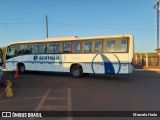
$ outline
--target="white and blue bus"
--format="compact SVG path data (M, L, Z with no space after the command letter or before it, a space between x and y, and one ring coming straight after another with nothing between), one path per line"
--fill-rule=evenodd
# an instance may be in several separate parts
M51 38L47 38L44 40L39 40L18 42L10 44L7 48L6 55L6 70L16 70L17 65L20 73L24 73L26 71L41 71L64 72L68 72L74 77L80 77L84 74L92 73L95 74L128 74L133 72L132 59L133 61L134 47L133 49L134 44L133 35L131 34L123 34L119 35L101 36L83 37L79 38L75 36L65 37Z

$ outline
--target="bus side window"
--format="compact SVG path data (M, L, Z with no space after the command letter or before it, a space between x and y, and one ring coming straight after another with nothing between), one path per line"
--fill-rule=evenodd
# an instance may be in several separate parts
M24 44L18 44L17 47L17 55L23 55L25 53L25 49Z
M102 40L95 40L97 41L93 41L92 45L94 42L94 47L93 45L94 50L92 50L96 53L102 52Z
M47 47L46 53L54 53L54 43L49 43L48 42Z
M104 43L104 52L115 52L115 46L116 40L105 40Z
M85 53L90 53L92 49L92 42L90 41L84 41L83 44L83 48L82 52Z
M31 44L25 44L25 54L31 54L32 53L31 48Z
M32 44L32 54L38 53L38 44L36 43L34 44Z
M45 47L46 49L45 44L46 43L39 43L39 53L43 54L44 52L45 54Z
M71 53L71 42L64 42L64 48L63 52L66 53Z
M107 48L109 52L115 52L115 42L117 41L113 40L109 40L108 42L107 40Z
M127 40L125 39L121 39L121 52L127 52Z
M80 45L80 42L72 42L72 53L80 53L80 47L81 49Z
M55 43L54 46L54 53L62 53L62 43Z

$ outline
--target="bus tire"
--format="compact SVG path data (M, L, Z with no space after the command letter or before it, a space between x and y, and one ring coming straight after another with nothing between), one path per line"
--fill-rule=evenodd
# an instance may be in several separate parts
M20 64L19 66L18 64L18 69L19 73L25 73L25 68L24 64Z
M71 67L71 71L70 72L72 77L77 78L79 78L83 76L83 71L81 66L79 65L75 65Z

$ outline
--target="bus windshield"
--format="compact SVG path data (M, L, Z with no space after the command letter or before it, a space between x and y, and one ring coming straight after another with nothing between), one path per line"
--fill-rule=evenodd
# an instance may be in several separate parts
M7 48L6 59L8 59L15 56L16 55L15 52L15 47L16 46L12 45Z

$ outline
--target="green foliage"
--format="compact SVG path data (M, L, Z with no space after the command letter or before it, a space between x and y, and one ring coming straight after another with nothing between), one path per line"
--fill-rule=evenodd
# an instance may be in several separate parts
M6 48L7 47L1 47L0 49L2 49L3 56L3 60L5 58Z
M2 48L3 55L4 55L6 51L6 47L4 47L0 48L1 50Z

